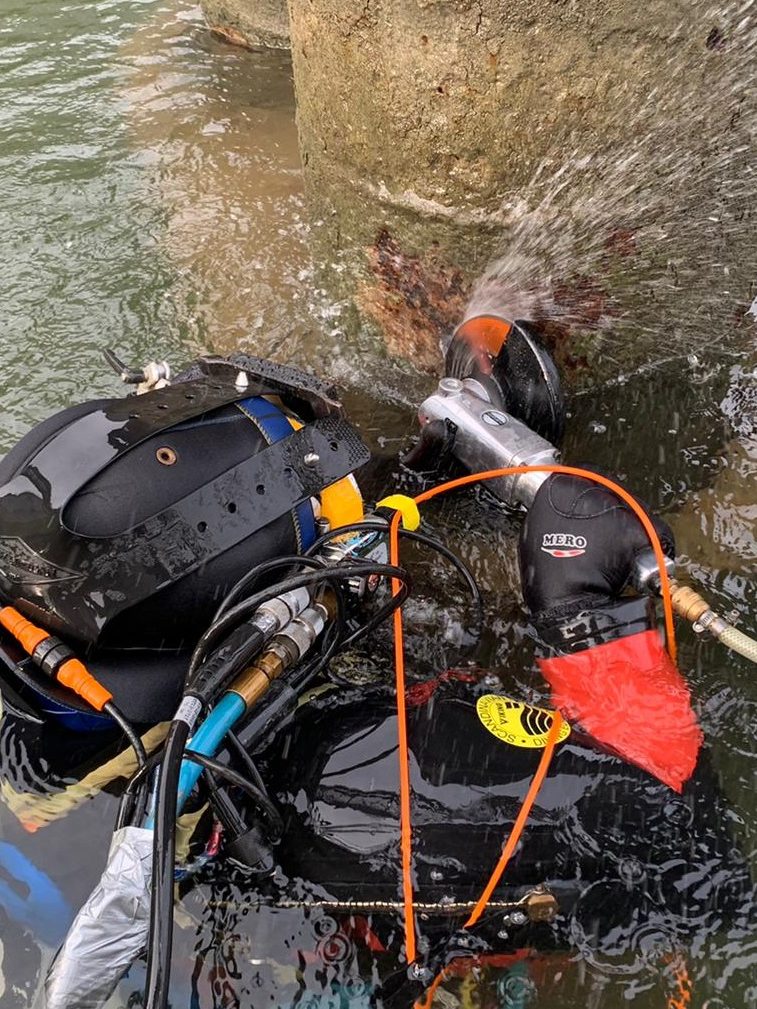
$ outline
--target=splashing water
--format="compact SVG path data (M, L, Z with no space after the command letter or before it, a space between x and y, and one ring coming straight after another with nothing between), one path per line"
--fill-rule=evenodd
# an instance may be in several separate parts
M563 352L563 363L581 365L584 349L576 335L587 332L605 362L621 370L628 359L628 341L636 342L635 360L664 360L715 347L726 354L755 339L755 319L747 313L755 296L757 280L753 218L757 196L753 143L757 130L757 3L750 1L718 8L693 3L690 18L669 41L669 56L662 73L656 70L645 99L636 109L619 102L603 124L604 147L592 139L542 161L526 189L508 207L511 222L503 255L490 265L475 287L465 317L486 311L538 322L553 345L571 335L571 353Z

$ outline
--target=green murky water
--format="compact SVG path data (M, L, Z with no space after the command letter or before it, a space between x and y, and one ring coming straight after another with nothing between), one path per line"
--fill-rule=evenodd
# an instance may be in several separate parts
M402 479L394 459L414 428L412 405L425 380L402 387L344 345L325 297L314 290L294 124L290 68L285 56L239 52L211 39L194 8L179 2L0 2L0 450L6 450L34 423L62 405L119 389L100 357L108 345L133 362L165 357L176 363L199 351L242 348L315 367L347 382L347 406L385 462L381 470L388 486ZM754 360L701 358L670 372L660 369L574 399L565 458L591 462L616 472L667 515L676 528L685 571L700 580L721 610L734 612L746 631L755 632L755 476L757 460ZM254 936L262 931L291 945L296 935L306 948L310 929L299 912L250 915L217 910L218 899L244 902L243 888L203 884L181 907L174 968L174 1007L290 1004L297 959L282 951L278 986L260 986ZM737 842L750 854L755 844L755 694L752 668L683 630L680 654L730 809ZM480 657L496 666L511 690L536 690L531 652L521 638L525 620L513 588L513 525L489 507L466 503L438 507L433 518L470 560L491 594L491 628ZM0 836L49 873L75 908L99 876L115 812L116 798L105 793L32 835L20 828L7 788L0 811ZM529 1004L616 1009L631 1002L646 1009L665 1005L641 928L638 943L605 960L582 948L552 972L551 984ZM725 923L691 946L689 963L698 1007L733 1009L755 1004L754 943L742 923ZM54 941L10 913L4 921L0 1005L29 1006ZM438 1005L519 1008L492 971L477 980L451 983ZM300 1005L363 1009L360 992L335 1003L318 992L318 974L310 965ZM23 781L31 745L22 738L0 743L4 760ZM135 1005L141 973L136 969L112 1003ZM35 786L44 792L45 765Z

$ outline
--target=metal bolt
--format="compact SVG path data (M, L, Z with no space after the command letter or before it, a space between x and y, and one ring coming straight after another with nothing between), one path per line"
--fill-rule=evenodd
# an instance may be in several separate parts
M463 382L458 379L450 377L446 377L441 379L438 386L438 390L441 395L452 395L459 394L464 389Z
M305 455L303 460L305 464L310 467L316 466L320 461L320 456L314 452L310 452Z

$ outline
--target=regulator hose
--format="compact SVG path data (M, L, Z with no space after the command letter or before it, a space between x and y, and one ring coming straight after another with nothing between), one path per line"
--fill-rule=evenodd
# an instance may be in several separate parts
M211 702L215 693L223 688L227 680L258 652L265 643L264 635L256 626L247 624L236 629L227 642L201 666L179 707L169 730L159 774L153 837L153 880L151 897L145 1006L149 1009L162 1009L167 1005L173 930L173 894L175 855L175 825L177 813L179 776L186 743L203 706Z
M301 588L314 588L337 580L347 582L351 579L376 575L407 583L408 575L404 569L388 564L358 561L353 563L334 566L317 565L317 569L293 575L279 582L272 588L260 591L238 602L219 617L202 636L195 649L189 663L188 682L192 681L195 674L218 643L242 620L253 614L266 602L284 593Z
M274 586L242 599L227 609L221 604L221 614L201 638L190 661L186 691L169 730L160 768L154 821L148 818L148 827L154 824L152 894L150 912L145 1009L163 1009L167 1006L173 931L173 882L175 855L175 824L178 806L178 787L185 746L200 714L265 644L265 635L254 623L254 615L265 602L299 588L311 589L373 575L392 578L393 596L380 612L382 619L398 606L409 590L408 572L395 565L361 561L330 568L317 561L315 568L283 579ZM319 669L342 642L340 629L342 605L337 591L337 609L340 617L323 655L317 661ZM245 577L231 592L243 594L255 580ZM364 634L375 625L377 615L358 630ZM314 564L309 558L306 567Z

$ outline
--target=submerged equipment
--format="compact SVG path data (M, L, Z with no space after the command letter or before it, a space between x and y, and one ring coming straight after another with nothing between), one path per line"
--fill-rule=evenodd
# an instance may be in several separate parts
M676 788L693 773L700 740L687 689L659 639L648 600L620 598L629 586L664 597L668 630L673 631L667 555L675 551L665 528L627 491L603 475L557 463L565 413L557 369L528 326L487 315L459 326L447 353L448 374L420 409L421 440L408 463L432 471L448 460L474 472L409 499L391 498L367 517L349 475L368 455L329 390L310 377L248 358L204 360L173 382L162 364L140 370L114 363L143 394L94 411L107 422L81 428L89 447L59 486L52 461L86 411L51 428L12 460L0 501L0 589L10 605L80 648L96 674L110 656L122 672L127 649L174 659L182 674L173 679L173 715L165 746L142 761L124 792L106 872L75 920L47 978L49 1009L102 1003L134 958L148 948L146 1007L161 1009L167 1004L172 933L176 818L198 786L214 817L214 843L263 881L278 859L350 914L358 882L377 908L397 910L396 754L400 757L399 819L407 968L380 989L385 1005L405 1009L455 957L488 950L502 935L496 916L506 909L511 923L544 932L559 907L581 901L564 883L600 870L577 852L554 858L554 828L569 832L576 807L595 808L579 769L602 764L620 790L649 771ZM519 545L524 595L543 643L552 651L539 662L571 727L557 710L528 706L450 674L414 693L405 685L401 606L411 587L397 549L401 533L420 540L417 506L441 493L484 480L509 507L529 509ZM658 697L676 687L685 737L669 765L647 741L635 749L594 713L584 687L612 667L632 671L629 655ZM301 706L302 695L335 656L391 616L395 630L396 710L385 692L347 691ZM138 459L169 471L196 457L203 448L190 485L159 480L148 508L126 465ZM433 907L446 907L444 925L428 924L429 949L417 955L413 871ZM663 816L657 837L661 864L687 843L689 822L675 835ZM22 701L43 695L33 672L9 656ZM182 396L205 396L204 409L161 427L158 414L189 409ZM126 487L122 511L97 528L97 506ZM5 497L17 560L3 563ZM449 878L435 878L458 865L454 901L446 900ZM55 543L46 549L37 523L47 519ZM411 787L419 797L413 846ZM478 591L469 572L454 560L475 597ZM651 782L646 793L651 802L665 787ZM530 816L529 845L517 847ZM463 916L464 925L452 933L448 919ZM343 489L339 503L327 500L334 487ZM234 433L234 455L223 439ZM144 616L154 602L159 619ZM156 548L165 532L169 549Z
M280 839L280 819L250 758L245 755L242 774L215 760L216 751L227 739L233 741L235 724L263 701L274 681L283 685L271 700L277 712L318 674L337 650L364 635L400 605L410 585L403 569L385 563L387 522L377 514L367 534L345 537L363 517L362 501L351 479L351 470L366 460L367 452L355 433L335 414L334 398L301 396L303 381L288 400L315 406L309 423L281 414L286 430L248 465L244 462L220 477L224 493L204 487L199 499L224 514L214 526L203 519L187 532L211 535L211 545L229 547L259 533L256 557L241 552L233 581L214 579L205 585L204 633L198 638L197 609L191 626L194 649L187 658L183 695L171 721L163 752L143 763L125 791L108 865L99 885L80 912L51 969L46 988L49 1007L66 1006L72 997L82 1004L106 997L126 967L146 945L148 949L147 1005L165 1005L171 942L176 817L202 771L211 804L225 830L228 850L253 868L266 871L266 841ZM405 591L389 599L366 619L355 621L349 599L370 600L381 578L401 581ZM255 822L249 824L227 792L228 785L241 787L266 822L268 839ZM249 415L251 368L237 370L239 360L225 370ZM297 533L296 542L283 543L270 531L273 520L286 519ZM270 366L258 363L267 378L265 393L283 398L283 382L271 389ZM126 901L117 881L134 869L133 886ZM255 420L279 408L258 396ZM302 515L292 512L303 505L312 526L302 536ZM187 572L193 573L191 541L185 542ZM201 569L203 581L214 561L208 553ZM345 493L357 499L357 508L344 505ZM166 395L165 386L144 396ZM346 481L341 499L333 491ZM190 749L184 748L196 725ZM151 786L153 766L158 780ZM177 458L180 448L168 446Z
M174 379L140 395L86 403L65 410L34 428L0 463L0 594L26 617L73 644L131 721L152 722L167 717L177 701L189 653L225 593L250 568L266 559L305 551L316 538L316 521L328 508L323 492L350 521L362 517L362 504L351 474L368 460L368 451L344 418L334 390L307 374L242 355L228 359L204 358ZM30 664L15 663L13 655L6 661L21 685L33 688L38 705L51 716L65 703L63 694L51 688ZM87 710L69 703L69 712Z
M703 761L691 785L691 808L645 772L608 751L579 728L563 723L545 779L531 814L524 843L515 850L503 881L471 933L495 943L501 924L501 905L516 901L541 882L542 899L528 901L520 929L509 938L521 946L535 945L528 927L552 922L559 907L564 931L587 886L608 878L623 890L622 860L643 862L647 871L644 895L651 916L657 878L676 903L660 913L705 912L721 877L748 881L747 861L735 852L727 831L723 830L724 800L712 795L715 772ZM413 863L416 903L435 916L421 924L425 934L449 933L449 920L470 914L507 837L544 752L554 712L497 693L482 672L462 668L408 688L407 715L413 801ZM288 873L311 882L329 904L359 913L375 908L403 910L397 897L396 702L388 687L333 689L309 701L264 752L264 762L285 827L277 855ZM708 846L709 882L690 872L687 857L693 831ZM614 797L613 808L625 810L624 831L618 832L605 800L609 791ZM643 896L626 890L627 903Z
M438 389L421 404L417 413L422 430L417 444L404 460L411 468L435 474L453 462L472 473L517 466L520 471L487 480L487 489L512 509L530 508L559 458L558 448L565 426L565 401L557 368L530 323L484 313L467 319L452 333L446 352L446 376L439 382ZM666 623L669 636L672 629L672 609L691 622L698 633L706 631L727 647L757 663L757 642L713 612L708 603L692 589L673 583ZM668 535L664 559L665 575L659 571L659 558L642 546L636 551L627 581L641 594L660 595L661 585L674 574L674 544ZM561 558L585 553L580 529L560 530L543 530L552 539L541 547Z

